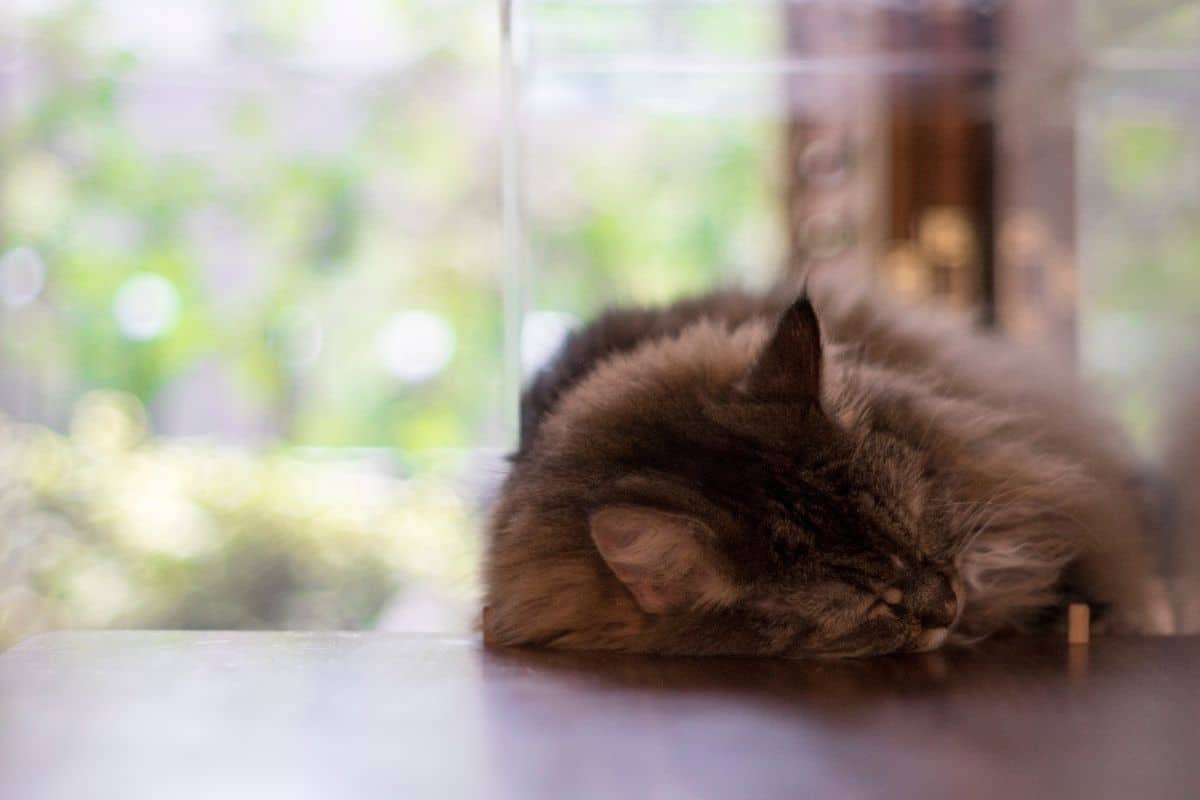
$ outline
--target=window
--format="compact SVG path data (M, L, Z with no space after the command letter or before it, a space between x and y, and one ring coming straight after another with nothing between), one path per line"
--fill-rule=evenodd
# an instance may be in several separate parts
M0 9L0 642L57 626L464 628L471 614L485 510L515 431L516 383L548 358L569 330L610 302L657 302L723 282L765 286L785 269L870 264L894 290L979 314L982 322L1068 350L1106 387L1143 443L1152 440L1166 376L1200 330L1200 122L1197 118L1199 21L1194 4L1142 0L1091 5L1043 0L929 2L513 0L501 42L498 8L482 0L109 0L7 0Z

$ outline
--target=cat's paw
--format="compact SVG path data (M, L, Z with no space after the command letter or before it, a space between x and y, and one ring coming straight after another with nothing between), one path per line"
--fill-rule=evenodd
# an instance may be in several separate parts
M1165 581L1155 578L1148 583L1139 604L1134 607L1114 608L1102 628L1102 632L1120 635L1163 636L1177 635L1179 628L1170 592Z

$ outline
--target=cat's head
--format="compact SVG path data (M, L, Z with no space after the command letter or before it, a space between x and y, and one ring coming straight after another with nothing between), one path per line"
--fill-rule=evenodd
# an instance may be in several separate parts
M543 427L536 451L516 464L495 517L489 567L490 632L494 641L684 653L859 655L938 648L963 610L963 591L953 565L955 549L940 517L938 478L919 449L865 420L834 360L825 355L817 316L807 297L800 297L773 326L752 323L731 330L714 323L698 323L679 334L609 359L565 395Z

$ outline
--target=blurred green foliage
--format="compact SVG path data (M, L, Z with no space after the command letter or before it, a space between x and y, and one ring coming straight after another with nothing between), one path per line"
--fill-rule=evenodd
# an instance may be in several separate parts
M393 65L350 79L331 71L293 76L289 59L303 57L305 27L319 3L252 2L228 12L239 69L189 66L183 76L102 39L103 6L81 0L10 28L9 49L22 55L24 72L8 77L30 97L0 118L0 253L29 246L49 265L42 302L5 313L0 357L36 371L51 363L69 384L54 397L38 399L60 425L78 393L97 386L130 392L151 409L175 380L213 359L233 370L240 403L271 419L271 433L290 443L326 447L385 446L406 449L504 444L501 350L497 63L493 10L472 2L448 16L413 1L387 5L398 45ZM653 301L701 288L732 272L761 274L772 266L762 243L774 231L772 128L767 121L624 118L617 149L597 148L595 137L539 142L535 162L554 161L571 195L550 215L535 214L529 230L536 268L525 277L533 306L585 315L612 299ZM379 363L376 338L391 313L410 308L434 310L453 326L457 346L451 363L427 382L401 384ZM170 280L182 312L163 335L139 341L124 335L113 313L113 298L132 278L147 273ZM168 121L191 108L197 132L182 130ZM314 336L320 337L320 358L300 358ZM333 121L322 119L325 100L336 100ZM242 86L233 80L242 71L257 77ZM564 200L535 188L529 195ZM294 129L298 117L312 132Z
M50 312L44 335L6 338L4 356L37 365L50 361L72 379L66 399L89 387L121 388L151 407L168 384L206 358L217 358L235 372L245 402L270 412L278 433L291 442L325 446L384 445L403 447L423 438L420 410L453 406L464 425L449 428L435 411L430 417L450 447L465 445L489 417L495 377L475 365L498 348L499 322L496 294L495 158L487 139L460 125L457 105L478 80L470 35L452 44L434 24L416 64L346 87L345 108L356 117L335 125L340 147L322 152L298 132L286 130L289 102L320 108L284 71L289 30L304 16L303 5L252 3L235 16L245 62L266 65L269 77L242 87L202 64L176 86L128 51L106 52L94 27L104 20L103 7L79 1L24 27L20 48L27 70L32 102L5 116L0 127L0 158L3 162L0 253L18 245L34 248L49 266L43 303L8 314L7 326L14 329ZM378 324L393 309L432 306L458 322L462 357L426 386L400 387L370 359ZM182 312L168 332L138 342L122 334L112 311L114 295L131 277L146 273L162 276L178 291ZM299 322L318 330L326 357L301 366L290 356ZM172 143L171 114L193 103L203 110L197 143ZM397 6L396 25L419 23L407 6ZM214 92L190 86L187 80L219 82Z
M1197 75L1188 69L1168 69L1154 72L1098 74L1083 85L1078 144L1082 362L1105 393L1113 399L1125 423L1149 453L1158 452L1171 431L1163 428L1164 414L1171 407L1181 371L1191 374L1200 358L1200 192L1200 129L1193 99Z
M142 406L130 395L101 391L81 399L67 436L0 418L0 645L42 629L64 627L272 628L355 628L371 624L406 575L463 591L473 585L478 557L475 511L455 492L449 476L432 468L416 479L399 480L366 460L311 460L286 450L255 454L202 441L157 441L149 435Z

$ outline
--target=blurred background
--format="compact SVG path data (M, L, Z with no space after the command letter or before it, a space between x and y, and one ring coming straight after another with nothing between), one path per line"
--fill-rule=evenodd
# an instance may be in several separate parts
M1141 443L1153 448L1172 364L1200 332L1200 2L1127 0L513 0L502 8L482 0L6 0L0 11L0 645L57 627L351 628L463 631L470 625L485 508L514 435L517 386L577 324L608 302L658 302L724 282L761 287L786 271L870 264L881 282L914 303L948 308L1063 354L1105 389Z

